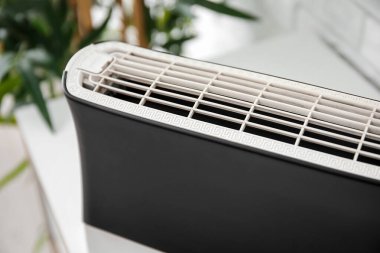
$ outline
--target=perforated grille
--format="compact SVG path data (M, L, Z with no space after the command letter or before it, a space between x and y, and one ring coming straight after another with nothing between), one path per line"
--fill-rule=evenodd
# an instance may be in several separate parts
M83 81L83 86L88 89L123 100L190 118L199 120L287 143L375 165L380 165L380 110L376 108L319 94L315 92L278 83L272 83L254 78L249 78L229 73L191 66L178 62L171 62L138 53L130 52L123 53L119 52L112 55L116 58L100 75L85 74Z

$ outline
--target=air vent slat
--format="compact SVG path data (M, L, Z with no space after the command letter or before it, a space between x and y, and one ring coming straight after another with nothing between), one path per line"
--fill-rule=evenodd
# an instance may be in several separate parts
M302 136L301 139L304 141L310 142L316 144L318 144L325 147L332 148L338 150L345 151L345 152L354 154L356 151L356 149L333 143L319 139L320 138L314 138L306 136Z
M277 101L263 98L264 97L261 97L258 102L259 105L262 105L280 110L282 110L286 112L289 112L305 116L307 116L309 112L309 110L302 108Z
M198 76L191 74L179 72L175 71L167 70L164 75L166 76L178 78L179 79L188 80L199 83L207 84L211 81L209 80L211 79Z
M147 99L152 98L156 98L161 100L162 101L167 101L175 104L180 105L186 106L190 108L194 105L194 102L187 100L182 99L177 97L171 96L166 95L168 94L158 93L156 91L152 91ZM182 107L181 109L183 109Z
M121 94L130 96L138 98L142 98L143 96L141 94L137 93L122 89L113 87L108 85L98 84L98 86L102 88L106 91L112 91L116 93L120 93Z
M129 55L137 57L141 59L149 60L150 61L154 62L158 62L166 64L170 64L170 61L169 60L165 60L160 57L155 57L151 55L142 54L134 52L131 52Z
M271 86L277 88L286 90L310 96L315 98L315 100L321 95L315 92L310 91L310 90L298 88L291 85L285 83L281 84L275 83L271 83Z
M240 113L235 112L231 110L227 110L223 108L220 107L222 106L211 106L204 103L200 103L197 108L197 110L199 110L211 112L215 113L219 115L224 115L232 118L236 118L242 120L246 119L245 118L245 115Z
M262 96L263 98L281 102L287 104L298 107L307 109L311 109L311 108L313 105L313 103L293 98L283 95L276 94L264 91Z
M361 151L365 151L375 154L380 155L380 145L378 145L370 143L364 142L362 147L361 150Z
M109 76L117 76L121 77L121 79L133 80L148 84L152 83L153 79L141 77L133 75L123 72L118 71L111 69L113 70L108 70L109 74ZM109 77L105 75L100 75L100 77L105 78Z
M298 124L293 122L276 117L266 116L268 115L258 113L258 112L256 109L254 112L250 114L250 120L256 118L262 119L268 121L275 123L282 124L282 125L294 128L298 130L297 132L298 134L299 130L302 126L302 124Z
M380 127L380 120L373 118L372 117L371 124L375 126Z
M204 84L199 83L187 80L185 80L178 78L166 76L161 76L159 77L159 81L160 81L171 84L185 87L201 91L207 86Z
M380 135L380 127L373 126L369 126L368 132L373 134Z
M218 87L219 87L231 90L238 92L241 92L254 95L257 96L260 92L260 90L244 86L234 84L220 81L214 80L212 83L213 86Z
M218 101L222 104L225 103L229 106L239 108L243 110L244 110L247 108L249 109L252 105L251 103L233 98L220 95L212 93L208 93L206 90L204 93L203 100L208 100L212 102L214 101Z
M168 69L175 71L189 74L196 75L207 78L211 78L216 74L209 73L204 71L200 71L200 70L186 68L174 65L173 65Z
M266 126L276 129L280 129L280 130L297 134L300 132L300 126L298 125L295 126L297 127L289 126L289 124L283 124L281 121L269 118L265 116L261 115L256 115L252 114L248 121L259 125Z
M354 155L353 153L349 152L348 152L327 146L322 143L314 142L310 142L302 140L301 141L299 145L299 146L321 152L337 156L343 157L349 159L353 159Z
M270 114L274 117L278 118L282 118L285 120L286 120L290 121L294 123L303 124L305 117L301 115L297 114L291 113L290 112L277 109L257 104L256 106L255 104L255 112L258 113L263 113Z
M314 124L313 128L317 128L335 133L347 136L354 138L359 138L362 136L362 132L358 130L344 126L340 125L337 125L326 121L310 118L309 120L309 124L307 125L312 126L312 124Z
M211 101L205 100L204 98L198 102L201 104L203 104L211 107L218 108L232 112L244 115L246 115L248 111L248 108L246 108L246 110L239 109L234 107L229 106L231 105L227 105L220 103L216 103Z
M174 93L182 95L182 96L186 96L190 97L195 98L199 97L200 93L199 91L191 89L180 87L173 85L165 83L160 82L156 82L156 89L158 89Z
M296 138L297 138L298 134L297 134L290 132L279 129L272 127L255 123L251 122L246 122L246 126L253 128L255 128L268 131L269 132L278 134L289 137Z
M331 100L325 99L321 99L319 102L319 104L327 107L340 109L341 110L358 114L360 115L369 117L371 115L371 111L357 107L356 107L349 105L336 102Z
M373 159L378 160L380 161L380 155L378 154L371 153L366 151L360 151L360 155L363 156L368 157Z
M380 160L375 159L368 157L367 157L364 155L359 155L358 159L357 160L364 163L372 164L376 166L380 166Z
M131 55L126 55L122 58L129 61L131 61L147 65L152 66L163 68L167 67L170 64L154 61L147 59L138 57Z
M149 84L144 83L136 82L133 80L129 80L122 78L117 78L109 76L110 77L104 77L104 79L102 80L106 81L106 84L118 84L122 86L129 87L146 91L148 89L149 85Z
M247 72L231 71L225 68L213 67L208 64L190 64L188 60L167 56L157 52L145 53L138 50L125 52L119 51L109 54L116 58L99 74L92 74L82 71L82 86L89 92L99 93L122 100L189 118L202 121L305 148L370 164L380 165L380 108L371 107L370 103L366 104L336 96L332 92L320 93L320 88L308 89L301 85L275 78L260 78L266 75L251 75ZM278 80L272 83L267 80Z
M155 88L151 88L151 91L154 93L160 94L165 96L167 97L171 97L184 100L186 101L193 102L193 104L196 100L196 98L189 96L176 93L169 90L167 91Z
M365 141L372 142L370 143L375 143L380 145L380 136L375 135L370 133L367 133L365 139Z
M242 124L243 122L243 120L242 120L228 116L221 114L216 113L211 111L207 111L202 109L194 109L194 110L196 113L212 117L219 119L220 119L231 122L239 124Z
M345 126L346 127L355 129L363 131L365 127L365 124L346 119L331 115L325 113L319 112L314 111L312 114L312 117L320 120L325 121L339 125Z
M149 79L154 80L157 76L157 74L156 73L152 73L144 70L141 70L124 66L119 65L115 65L114 67L116 71L123 72L127 74L129 74L135 76Z
M256 93L258 94L265 86L261 85L262 84L252 83L247 84L243 83L235 83L222 80L218 79L217 79L213 81L213 84L216 86L234 87L238 89L241 88L247 88L245 91Z
M160 73L161 73L164 68L154 66L143 64L136 62L119 59L119 60L116 61L115 66L123 66L132 68L136 68L141 70L150 72L159 74Z
M217 74L218 72L219 71L209 69L205 67L198 67L193 65L189 65L184 63L175 62L173 65L173 66L177 66L193 70L196 70L209 73L213 74L213 76Z
M363 144L363 146L365 146L376 149L380 151L380 143L379 143L364 141Z
M255 96L235 91L234 91L227 89L213 86L209 86L207 92L210 93L227 97L229 97L241 100L248 102L254 102L255 100Z
M151 97L146 97L146 100L149 101L164 105L180 109L190 111L191 109L191 107L183 105L169 101L163 99Z
M354 107L369 111L370 112L374 111L373 110L373 108L362 103L358 103L345 99L347 100L344 100L338 97L332 97L328 95L325 95L323 99L324 99L339 103L340 104Z
M255 88L261 89L265 87L266 83L265 82L259 83L261 82L247 80L240 78L230 77L232 76L219 75L221 76L218 76L217 80L227 82L225 83L230 83L243 86Z
M340 140L356 144L358 144L360 139L358 138L354 138L350 137L345 134L343 135L339 133L335 132L328 131L322 130L319 128L312 127L309 125L308 124L305 128L307 132L311 132L330 137Z
M366 123L368 121L368 117L366 117L356 114L346 111L341 110L336 108L332 108L322 105L317 105L315 109L315 111L321 112L327 114L342 118L349 119L347 120L357 121L362 123Z
M358 146L359 141L356 140L356 144L354 139L354 141L351 141L353 140L343 138L342 136L330 134L326 134L326 132L317 131L313 131L316 129L312 129L308 128L303 134L303 136L309 137L312 138L319 140L327 141L327 142L336 144L341 146L345 146L347 147L356 149Z
M269 86L266 90L272 93L278 94L280 95L284 95L297 99L306 101L311 102L313 103L316 99L316 97L315 96L311 96L307 94L300 93L276 87L273 87Z

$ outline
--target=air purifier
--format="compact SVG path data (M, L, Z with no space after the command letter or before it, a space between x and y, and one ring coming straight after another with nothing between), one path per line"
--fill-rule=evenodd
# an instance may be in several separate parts
M84 221L86 226L120 238L124 238L163 252L197 253L210 252L380 252L380 102L373 100L278 77L181 57L141 48L118 42L104 42L86 47L73 56L64 71L63 84L75 123L80 151L83 180L84 206Z

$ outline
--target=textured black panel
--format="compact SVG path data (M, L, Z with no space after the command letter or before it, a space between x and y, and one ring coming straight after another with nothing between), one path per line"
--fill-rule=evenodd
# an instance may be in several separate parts
M214 252L380 252L380 186L371 182L338 174L260 153L199 136L101 109L73 100L69 95L69 102L74 118L79 140L83 173L85 222L94 226L164 251L186 253Z

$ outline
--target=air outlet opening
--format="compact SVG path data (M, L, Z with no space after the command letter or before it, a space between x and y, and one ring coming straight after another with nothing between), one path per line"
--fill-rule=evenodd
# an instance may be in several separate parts
M279 113L272 113L265 111L261 109L256 109L255 108L254 113L262 115L276 119L278 119L286 121L297 124L302 125L303 125L303 121L291 118L289 115L289 117L285 116L279 115Z
M112 77L121 81L138 85L145 87L149 87L150 86L152 82L147 80L143 80L136 78L129 77L129 78L124 77L120 76L114 75Z
M216 99L211 98L207 95L206 94L203 98L204 101L207 101L223 105L231 107L242 110L248 111L250 107L249 106L245 106L239 105L236 103L229 102L225 101L223 101L220 99L214 98Z
M160 84L157 84L156 89L157 89L173 93L184 96L195 98L197 98L199 95L188 93L190 92L186 92L182 90L176 89L173 87L167 88L169 87L164 87Z
M309 131L305 131L304 134L304 136L310 137L315 139L318 140L326 141L327 142L352 148L357 148L358 144L359 143L354 143L346 141L328 136L325 134L321 134Z
M294 133L297 134L300 132L300 129L294 128L293 127L282 124L267 120L258 118L254 115L249 118L249 120L250 122L255 123L261 125L267 126L273 128L274 128L288 132Z
M295 143L295 139L291 137L287 136L286 136L272 132L256 128L248 126L247 125L243 131L252 134L257 135L268 138L283 142L290 143L288 144L293 144Z
M135 97L120 93L110 90L105 90L103 93L103 94L119 99L130 102L138 104L139 103L141 99L136 97Z
M322 145L315 143L313 143L303 140L302 139L299 145L300 146L306 148L311 149L322 152L338 156L350 159L354 159L353 158L354 155L352 153L341 150L340 150Z
M372 158L361 155L359 155L358 160L358 161L374 165L379 166L380 166L380 160L379 160Z
M153 108L159 110L164 111L175 114L183 116L187 116L189 112L185 110L171 106L158 103L150 101L146 101L144 105L145 106Z
M198 113L194 113L194 114L192 118L198 120L203 121L214 124L230 128L238 130L239 128L240 130L240 124L228 121L210 116Z
M186 106L191 107L194 105L194 102L188 101L178 98L177 98L162 94L159 94L155 92L152 92L150 95L150 97L156 98L161 100L171 102L177 104Z
M374 147L370 147L365 145L364 144L361 148L362 151L364 151L379 155L380 155L380 149Z
M146 91L141 89L134 88L129 86L125 86L117 83L110 83L109 86L116 88L120 90L122 90L130 92L137 94L144 95Z
M207 105L203 104L199 104L198 106L198 110L199 109L211 112L218 114L243 120L245 119L245 115L244 114L240 114L232 111L225 110L220 108L214 107Z
M380 145L380 140L376 140L367 136L365 139L365 141L366 141Z
M327 127L320 125L314 124L309 122L308 125L308 127L312 127L313 128L318 129L329 132L345 136L352 138L359 139L362 137L357 135L356 135L346 132L338 130L328 127ZM321 124L323 124L322 122Z

